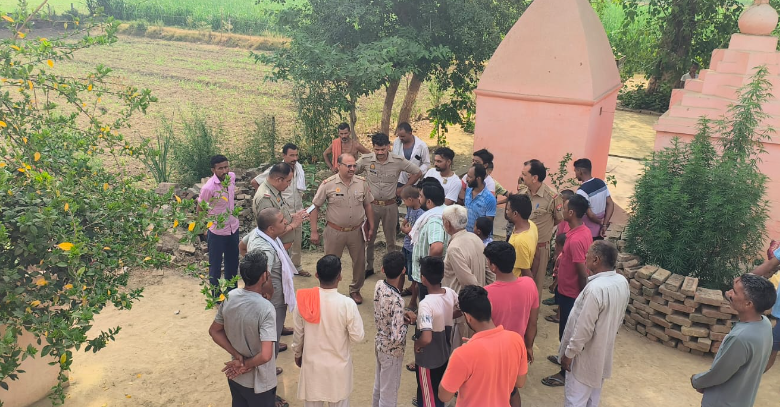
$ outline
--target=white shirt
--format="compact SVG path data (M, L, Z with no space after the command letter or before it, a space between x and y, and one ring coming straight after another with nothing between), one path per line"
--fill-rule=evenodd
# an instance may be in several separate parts
M442 177L439 171L438 172L435 167L429 169L425 174L423 178L432 177L437 179L442 185L444 189L445 193L445 199L448 199L454 202L458 202L458 197L461 190L462 186L461 180L454 174L446 178Z
M573 359L571 370L576 380L592 388L601 388L603 380L610 377L615 339L624 318L629 299L629 285L627 279L613 270L599 273L589 277L585 288L577 297L565 328L559 349L559 354Z
M421 172L424 173L429 169L431 163L429 149L426 143L415 135L414 138L414 144L411 156L409 160L420 168ZM406 158L403 151L403 144L399 136L393 142L392 154L393 153ZM402 172L399 176L398 182L402 184L407 184L410 175L406 172Z
M489 175L485 178L484 182L485 184L485 188L489 191L494 195L496 190L495 182L491 175ZM467 174L464 174L464 175L461 179L463 182L467 184Z
M693 76L688 72L681 77L681 81L684 82L691 79L697 79L699 75L698 74L698 73L693 75Z

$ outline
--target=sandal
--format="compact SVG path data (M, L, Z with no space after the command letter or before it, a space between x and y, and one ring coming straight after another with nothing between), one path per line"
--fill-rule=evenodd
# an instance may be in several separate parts
M560 365L560 361L559 361L557 356L553 355L551 355L547 357L547 360L554 364L559 365Z
M555 305L555 298L553 297L551 297L542 301L542 304L550 306Z
M410 288L406 288L400 292L402 297L411 296L412 294L411 290L408 289Z
M560 323L560 320L554 315L549 315L545 317L545 319L546 321L554 323Z
M565 386L565 381L558 378L554 375L543 378L541 381L543 385L551 387L560 387Z
M312 276L311 273L310 273L306 271L301 270L297 272L297 275L303 277L310 277Z
M276 396L275 407L289 407L289 403L285 400L279 396Z
M283 369L281 367L277 367L276 370L276 374L277 376L283 373Z
M405 366L408 371L412 372L416 372L416 367L417 367L415 363L413 362L411 363L410 363Z

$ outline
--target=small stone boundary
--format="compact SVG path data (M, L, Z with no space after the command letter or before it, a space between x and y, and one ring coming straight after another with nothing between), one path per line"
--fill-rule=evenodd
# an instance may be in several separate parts
M654 342L658 342L686 353L701 355L717 352L723 340L737 320L737 314L721 291L698 287L699 282L698 278L681 276L654 265L643 265L637 256L626 253L619 253L617 271L628 279L630 287L630 299L623 324L630 330L634 330Z

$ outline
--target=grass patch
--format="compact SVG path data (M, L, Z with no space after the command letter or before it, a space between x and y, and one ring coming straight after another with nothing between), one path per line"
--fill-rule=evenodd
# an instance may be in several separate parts
M199 31L170 27L152 26L148 26L143 23L134 22L119 25L119 33L123 34L170 41L210 44L233 48L238 48L256 51L273 51L283 48L289 40L285 37L272 35L260 36L255 36L208 31Z

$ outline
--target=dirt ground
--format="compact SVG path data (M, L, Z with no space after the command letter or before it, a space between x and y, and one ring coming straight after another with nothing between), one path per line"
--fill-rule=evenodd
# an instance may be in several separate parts
M210 340L207 330L215 314L214 310L204 311L204 302L196 280L182 275L181 270L169 269L162 271L136 273L130 285L145 287L144 296L130 311L107 310L96 318L94 329L105 329L119 325L122 329L115 342L97 353L78 353L75 358L65 406L82 407L123 406L230 406L230 396L226 380L220 370L229 355ZM606 381L601 405L605 407L640 406L644 407L699 406L700 395L689 386L689 379L692 374L706 370L712 362L712 357L696 357L649 341L636 333L622 329L619 334L614 355L613 377ZM555 372L557 368L544 358L558 350L557 325L541 320L534 350L537 360L531 365L527 384L521 391L525 407L562 405L563 389L547 388L540 383L541 378ZM375 330L372 311L373 288L380 276L368 278L362 292L366 300L359 308L365 325L366 339L353 349L355 382L351 400L353 406L370 406L375 366L373 346ZM277 364L285 370L279 377L278 393L287 398L293 407L303 406L296 396L299 369L294 365L292 351L280 353ZM775 405L780 396L780 370L775 369L763 377L755 406ZM403 371L398 406L410 406L415 389L414 373ZM343 280L339 291L347 294L352 264L345 252ZM311 252L304 255L304 268L312 270L321 253ZM295 277L296 289L316 285L316 279ZM405 360L412 361L412 341L408 340ZM551 313L550 307L544 305L540 317ZM50 406L45 400L34 405L38 407ZM291 343L291 337L284 337L283 342Z

